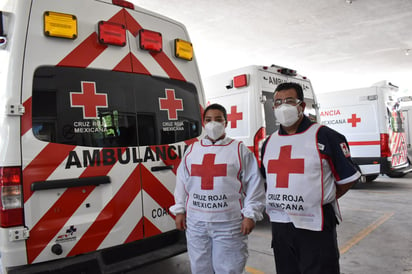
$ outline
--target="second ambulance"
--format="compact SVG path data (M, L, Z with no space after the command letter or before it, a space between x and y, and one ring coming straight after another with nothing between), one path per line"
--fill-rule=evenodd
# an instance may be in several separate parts
M400 106L397 100L398 87L386 81L382 81L369 87L323 93L318 94L318 97L321 111L320 115L322 123L334 129L343 134L347 138L350 148L352 158L354 162L359 168L362 174L362 181L372 181L377 178L379 174L385 174L391 177L401 177L412 170L407 153L407 137L405 131L405 125Z
M304 100L306 103L305 113L312 121L319 121L319 113L316 98L310 80L303 76L298 74L295 70L275 65L265 66L252 65L221 73L205 78L203 82L208 103L218 103L222 105L227 109L228 123L226 130L228 136L241 140L253 151L256 157L260 160L259 154L262 145L267 136L271 134L279 128L279 123L276 122L273 112L273 94L276 88L280 83L287 82L295 82L302 86L304 93Z

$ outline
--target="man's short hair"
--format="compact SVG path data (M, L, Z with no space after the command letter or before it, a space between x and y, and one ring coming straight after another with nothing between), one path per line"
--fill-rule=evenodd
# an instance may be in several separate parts
M294 89L297 93L297 98L301 101L305 100L304 99L303 89L302 88L300 84L290 82L286 82L278 85L275 90L275 93L279 91L287 90L290 89Z
M203 120L205 119L205 115L207 111L212 109L221 111L223 114L225 121L227 121L227 114L226 110L222 105L215 103L213 104L212 104L206 107L206 109L204 111L203 116Z

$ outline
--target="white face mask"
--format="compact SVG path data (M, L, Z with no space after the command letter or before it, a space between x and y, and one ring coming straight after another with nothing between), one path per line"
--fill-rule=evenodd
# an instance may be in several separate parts
M215 121L211 121L205 124L205 129L208 137L213 140L216 140L222 136L225 132L225 127L224 123L220 123Z
M274 109L275 118L282 126L289 127L296 123L297 122L299 118L298 105L294 106L287 104L283 104L278 107Z

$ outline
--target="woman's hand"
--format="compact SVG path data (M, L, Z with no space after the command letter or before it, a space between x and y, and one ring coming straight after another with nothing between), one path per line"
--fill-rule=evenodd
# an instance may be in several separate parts
M176 215L175 221L176 227L177 229L182 231L186 229L186 215L184 213L180 213Z
M248 218L244 218L241 225L241 231L243 235L247 235L251 233L255 226L255 223L253 219Z

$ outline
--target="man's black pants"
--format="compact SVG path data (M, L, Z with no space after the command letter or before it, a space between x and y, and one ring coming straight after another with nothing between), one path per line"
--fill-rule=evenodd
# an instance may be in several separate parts
M336 228L337 220L333 208L330 204L323 206L324 216L324 226L323 231L314 231L295 228L292 223L278 223L272 222L272 246L274 253L277 274L340 274L339 263L339 252L337 240Z

